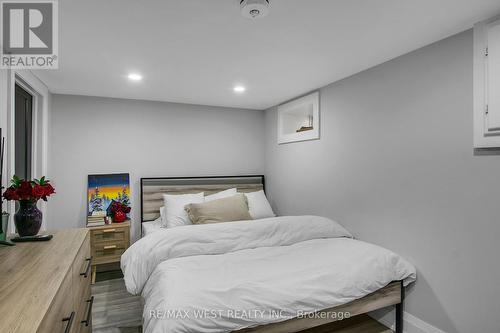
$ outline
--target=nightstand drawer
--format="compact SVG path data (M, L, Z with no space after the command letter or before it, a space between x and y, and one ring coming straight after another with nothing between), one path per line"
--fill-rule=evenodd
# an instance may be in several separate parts
M128 246L128 242L118 242L108 241L103 243L94 244L92 250L93 264L98 264L114 262L119 262L122 254L124 253Z
M121 258L121 256L130 245L130 228L131 224L129 220L122 223L113 223L101 226L93 227L89 228L91 235L91 254L93 258L92 261L92 284L94 284L98 265L104 264L119 263Z
M122 241L128 241L128 228L117 227L115 228L111 228L96 230L92 230L92 234L93 242L97 244L97 243L106 242L113 241L111 242Z

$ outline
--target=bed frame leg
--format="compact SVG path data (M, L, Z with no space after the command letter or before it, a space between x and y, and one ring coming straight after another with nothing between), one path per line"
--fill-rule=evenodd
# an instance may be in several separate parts
M403 333L403 304L401 303L396 305L396 314L395 329L395 333Z
M402 281L401 284L401 303L397 304L396 303L395 318L395 333L403 333L403 313L404 309L403 305L404 305L405 290Z

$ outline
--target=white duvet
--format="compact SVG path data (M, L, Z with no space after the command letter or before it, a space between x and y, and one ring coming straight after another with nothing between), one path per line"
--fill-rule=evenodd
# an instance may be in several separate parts
M121 263L127 289L130 293L143 295L145 302L143 317L143 333L214 332L228 332L248 327L281 321L301 315L347 303L371 293L396 280L402 280L405 286L416 279L415 268L404 259L390 251L374 245L352 239L350 233L337 223L326 218L311 216L287 216L259 220L189 226L160 230L136 242L123 254Z

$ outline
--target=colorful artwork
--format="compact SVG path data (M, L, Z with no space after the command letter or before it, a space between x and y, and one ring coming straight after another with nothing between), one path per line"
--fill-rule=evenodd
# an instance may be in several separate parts
M110 215L109 206L114 202L118 202L126 206L130 206L130 193L129 174L108 174L104 175L88 175L88 216L97 216Z

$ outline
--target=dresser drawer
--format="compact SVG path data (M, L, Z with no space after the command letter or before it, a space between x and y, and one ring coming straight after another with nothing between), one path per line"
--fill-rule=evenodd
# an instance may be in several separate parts
M74 307L76 309L90 297L85 296L86 290L90 288L91 276L91 267L92 263L91 256L90 243L90 239L89 235L87 235L78 253L72 266Z
M91 296L91 292L90 285L88 285L82 296L84 300L79 306L77 313L75 325L74 329L75 329L74 333L90 333L92 329L92 317L93 299Z
M71 284L72 278L71 270L66 276L59 289L49 309L45 315L43 320L36 333L54 333L75 332L76 328L76 311L74 310ZM71 326L67 329L68 325Z
M92 250L93 264L98 264L114 262L119 262L122 254L124 253L128 246L128 242L107 242L105 243L94 244Z
M96 244L104 242L115 242L120 241L125 242L129 240L128 232L129 228L117 227L115 228L111 228L96 230L92 230L92 241Z

